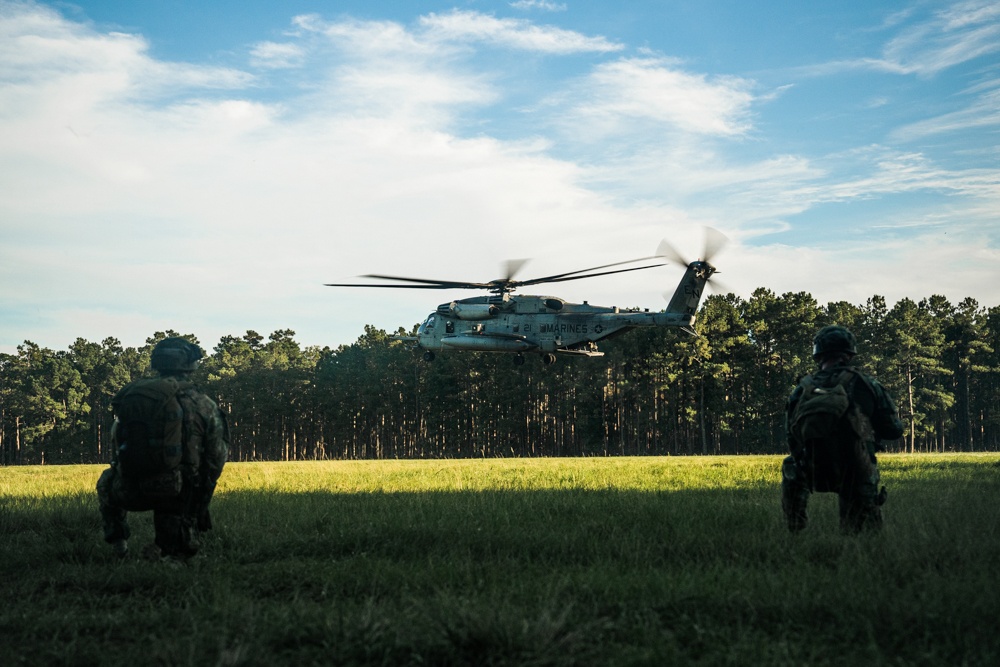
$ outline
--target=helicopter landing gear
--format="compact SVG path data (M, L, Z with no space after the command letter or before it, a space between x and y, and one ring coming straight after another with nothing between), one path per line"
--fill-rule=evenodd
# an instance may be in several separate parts
M518 353L514 355L513 360L514 365L519 366L523 365L525 362L524 354Z
M550 365L556 362L556 355L553 353L546 353L542 355L542 360L544 365Z
M431 351L430 352L429 350L424 352L422 356L423 356L424 361L428 362L432 362L435 358L435 354Z

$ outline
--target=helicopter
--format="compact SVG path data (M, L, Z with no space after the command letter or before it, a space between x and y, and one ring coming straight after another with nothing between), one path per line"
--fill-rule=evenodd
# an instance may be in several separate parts
M696 336L693 327L704 288L717 270L710 260L729 240L720 232L706 227L704 252L699 260L688 261L666 240L661 242L655 255L527 280L515 280L514 276L528 260L512 260L507 263L504 277L486 282L469 282L371 274L359 277L395 281L391 283L329 283L324 286L412 289L476 289L488 291L487 295L463 298L440 304L419 326L414 336L396 335L393 339L414 343L415 349L421 350L425 361L433 361L437 353L456 350L512 353L514 363L519 366L525 362L525 353L539 353L545 366L555 363L557 354L593 357L603 356L597 345L599 341L636 327L672 326ZM594 306L587 302L571 303L557 297L513 294L520 287L582 279L659 267L674 261L687 267L664 312L651 312L647 309ZM660 262L627 268L616 267L650 261Z

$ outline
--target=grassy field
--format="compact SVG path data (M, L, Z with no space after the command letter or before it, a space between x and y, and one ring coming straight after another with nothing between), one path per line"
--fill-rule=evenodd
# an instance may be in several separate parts
M200 556L185 567L132 558L119 563L101 540L94 485L101 466L0 468L0 665L717 665L1000 665L1000 455L883 456L881 469L890 493L883 533L849 538L838 533L835 495L814 495L807 532L793 537L782 526L779 503L779 457L725 457L270 463L227 465L213 509L214 528ZM153 539L150 514L131 515L133 554Z

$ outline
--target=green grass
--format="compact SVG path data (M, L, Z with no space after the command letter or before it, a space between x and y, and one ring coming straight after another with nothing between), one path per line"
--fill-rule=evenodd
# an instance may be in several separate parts
M667 664L1000 665L1000 455L883 456L883 479L891 491L882 534L848 537L838 534L835 495L815 495L810 506L811 525L801 536L786 534L779 509L779 457L726 457L272 463L227 465L213 509L215 525L198 559L181 568L134 558L118 563L101 540L94 487L100 466L0 468L0 665L57 665L660 665ZM131 515L134 553L153 538L150 514Z

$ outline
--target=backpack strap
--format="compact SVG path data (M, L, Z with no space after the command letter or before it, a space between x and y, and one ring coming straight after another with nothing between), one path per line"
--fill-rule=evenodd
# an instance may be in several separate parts
M843 383L849 401L848 414L850 418L848 422L861 443L866 443L875 439L874 430L868 410L873 409L877 398L876 392L868 378L864 373L855 368L847 367L842 372L837 381ZM860 401L856 400L855 392L858 384L862 385L865 389L866 396L862 396ZM865 405L867 397L868 406Z
M846 367L842 372L841 376L838 381L843 382L852 406L858 403L855 399L854 392L857 385L860 384L865 388L870 408L874 408L877 401L877 393L866 375L857 369L850 367ZM864 405L866 401L862 398L861 405Z

